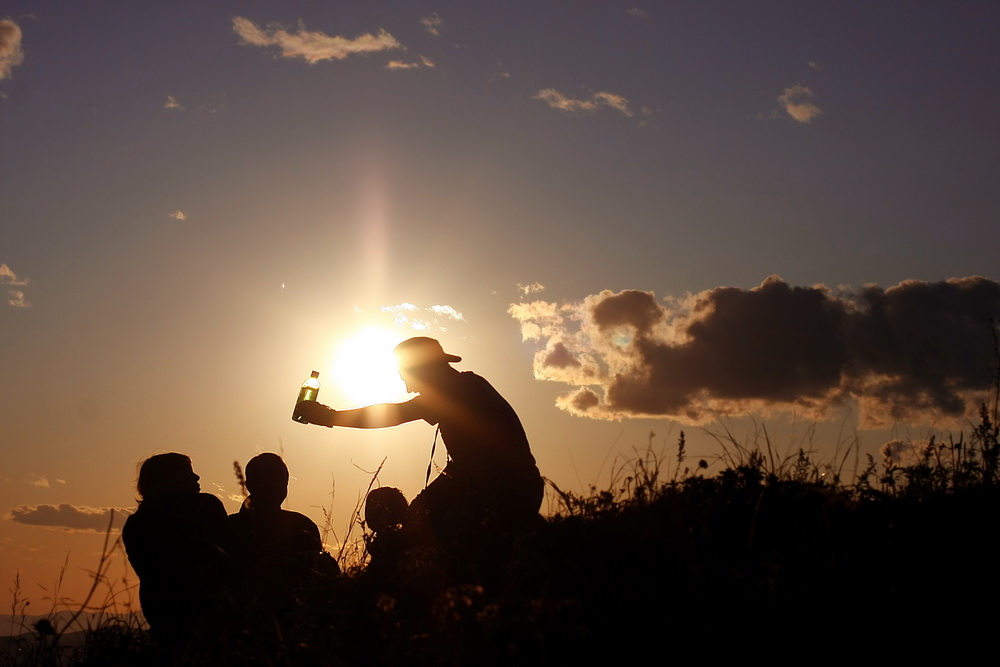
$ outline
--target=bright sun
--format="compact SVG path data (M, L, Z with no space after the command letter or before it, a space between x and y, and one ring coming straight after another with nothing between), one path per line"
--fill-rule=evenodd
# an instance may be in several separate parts
M407 396L404 385L397 372L396 361L392 351L399 340L398 336L387 330L370 326L340 343L335 351L331 374L338 390L346 400L356 406L404 400Z

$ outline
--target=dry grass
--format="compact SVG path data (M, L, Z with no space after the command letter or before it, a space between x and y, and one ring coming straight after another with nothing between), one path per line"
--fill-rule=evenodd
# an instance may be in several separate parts
M252 637L237 625L220 621L212 648L184 658L197 664L494 664L617 659L624 637L669 637L721 653L754 644L776 657L835 638L844 651L863 650L870 636L899 637L926 622L928 611L963 609L1000 594L1000 579L988 565L998 553L990 541L1000 500L998 429L994 415L983 405L979 422L965 435L891 446L853 475L847 467L859 458L856 440L847 440L828 461L816 461L808 435L780 450L762 425L740 439L724 427L715 434L721 452L715 460L688 461L685 433L680 433L675 447L654 449L653 437L630 458L613 462L609 487L578 494L555 488L556 512L534 532L518 539L496 540L467 553L477 567L417 555L391 577L379 579L366 572L367 536L359 499L341 541L331 526L332 505L324 510L323 539L343 545L337 558L347 575L318 583L297 598L297 608L275 621L272 634ZM125 555L109 526L86 599L76 603L60 598L61 579L46 595L52 612L31 628L20 576L15 577L11 591L12 628L22 633L0 650L0 663L15 665L171 664L175 659L152 644L134 607L135 586L127 574L112 574ZM990 615L962 619L963 646L971 652L989 632ZM920 653L922 646L896 642L893 651ZM927 574L956 567L948 578ZM80 642L73 647L66 641L79 632ZM54 612L74 611L66 620ZM377 486L377 469L368 488Z

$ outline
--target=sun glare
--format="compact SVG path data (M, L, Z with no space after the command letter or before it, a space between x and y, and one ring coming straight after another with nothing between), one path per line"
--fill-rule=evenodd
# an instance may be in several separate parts
M400 337L387 330L370 326L338 344L334 357L332 375L338 391L349 402L357 406L385 402L394 402L407 398L405 387L398 374L393 350Z

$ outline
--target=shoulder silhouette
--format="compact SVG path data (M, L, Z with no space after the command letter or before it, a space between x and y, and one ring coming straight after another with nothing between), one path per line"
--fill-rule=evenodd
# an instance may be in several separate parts
M437 339L416 336L400 343L395 349L399 373L408 391L419 395L406 402L338 411L312 401L302 401L295 407L299 420L330 427L379 428L420 420L437 426L450 461L442 473L409 504L399 530L386 526L375 532L390 536L386 545L371 544L375 552L387 549L388 543L456 553L471 544L509 541L509 536L529 530L538 521L544 486L522 425L514 409L488 381L475 373L458 371L451 366L462 358L445 352ZM382 502L390 496L379 494L368 498L377 523Z
M232 554L236 569L236 589L243 604L269 609L276 609L293 604L297 593L317 574L336 574L336 562L323 552L319 529L313 521L301 513L280 508L287 495L289 473L284 461L277 454L263 453L250 460L245 467L246 485L249 494L239 512L229 517L232 534Z
M219 610L224 602L223 588L228 566L226 553L228 525L224 506L217 497L200 492L199 478L193 471L190 459L183 454L169 453L149 457L140 467L137 489L141 499L137 511L126 520L122 535L128 558L140 581L140 604L154 637L164 643L188 643Z

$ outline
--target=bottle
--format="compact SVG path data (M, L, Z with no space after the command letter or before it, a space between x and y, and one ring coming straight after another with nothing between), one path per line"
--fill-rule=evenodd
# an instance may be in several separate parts
M318 379L319 375L319 371L312 371L311 376L304 381L300 389L296 402L296 408L301 401L316 401L318 397L318 393L320 388L320 384ZM293 420L305 423L296 410L293 410Z

